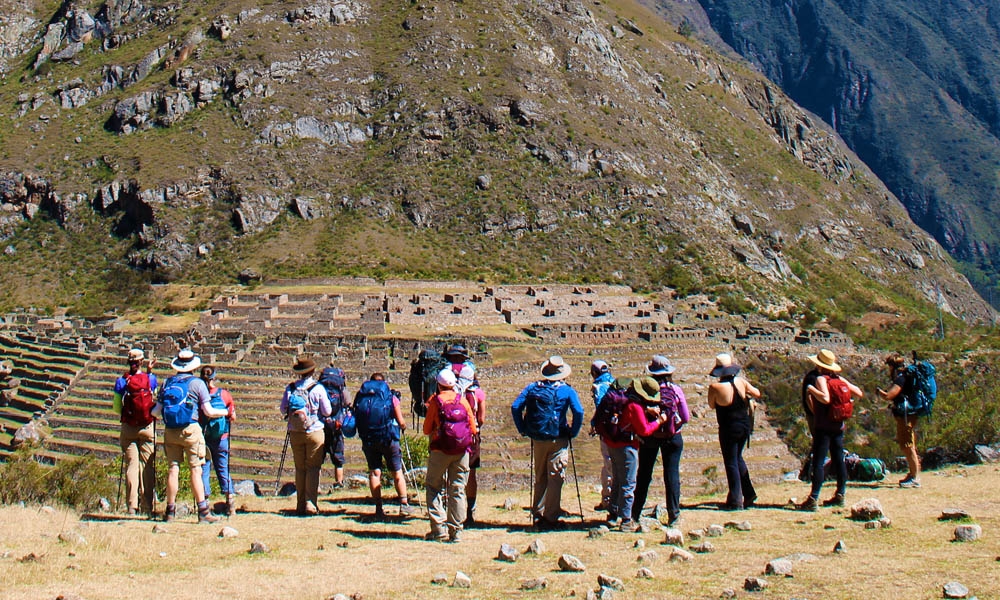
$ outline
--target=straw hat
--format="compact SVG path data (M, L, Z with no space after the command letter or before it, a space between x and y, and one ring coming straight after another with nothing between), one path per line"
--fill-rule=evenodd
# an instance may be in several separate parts
M542 365L541 374L544 379L552 381L564 380L570 375L571 369L561 356L553 355Z
M129 350L127 357L128 362L140 362L144 360L144 353L142 349L136 348Z
M834 353L826 349L821 349L817 355L812 355L808 356L808 359L819 367L835 373L841 372L842 368L836 361L836 357Z
M733 362L731 355L727 353L723 353L715 356L715 365L709 375L712 377L724 377L733 376L740 372L741 367Z
M180 373L189 373L198 369L202 363L199 356L189 349L181 349L171 363L171 368Z

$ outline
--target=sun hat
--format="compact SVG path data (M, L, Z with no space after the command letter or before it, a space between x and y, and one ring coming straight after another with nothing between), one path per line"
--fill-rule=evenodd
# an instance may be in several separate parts
M724 377L733 376L740 372L741 367L733 362L731 355L727 353L720 353L715 358L715 365L709 374L712 377Z
M665 356L659 355L654 355L651 360L650 364L646 368L647 373L651 375L668 375L673 373L676 369Z
M128 362L140 362L144 360L144 353L142 349L135 348L128 351Z
M180 373L189 373L198 369L202 363L199 356L189 349L181 349L171 363L172 369Z
M660 402L660 384L654 379L648 376L634 379L631 383L629 391L635 394L643 402L649 404L655 404Z
M821 349L817 355L812 355L808 356L808 359L819 367L835 373L840 372L842 369L840 365L836 362L836 356L833 352L826 349Z
M607 362L603 360L598 359L598 360L593 361L590 367L591 376L596 377L604 373L609 372L610 368Z
M444 357L449 359L453 358L460 358L462 361L467 360L470 358L467 353L465 347L459 344L455 344L448 348L446 350L443 354Z
M625 376L621 376L616 378L613 384L613 387L618 390L628 390L632 383L633 379L629 377Z
M564 380L570 375L571 369L561 356L553 355L542 365L541 374L544 379L552 381Z
M292 366L293 372L299 375L305 375L313 372L316 368L316 364L313 359L307 356L296 357L296 361Z
M440 370L436 378L438 385L448 388L454 388L457 382L456 374L449 368Z

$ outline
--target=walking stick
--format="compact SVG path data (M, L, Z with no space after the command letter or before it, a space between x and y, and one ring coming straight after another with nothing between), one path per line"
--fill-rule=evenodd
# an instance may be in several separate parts
M534 440L529 440L530 447L529 454L529 518L532 525L534 525L535 513L534 486Z
M417 486L415 475L411 474L410 477L410 484L414 489L416 493L416 500L417 506L422 508L426 512L425 508L420 504L420 492L418 484ZM412 470L413 467L413 463L409 447L408 441L404 433L401 436L407 459ZM404 469L404 480L405 482L408 470Z
M274 496L277 496L279 489L281 476L282 474L290 439L290 434L286 431L286 435L280 460L279 467L274 488Z
M122 492L122 485L124 473L125 463L125 452L123 451L121 455L120 462L120 471L119 475L117 496L116 497L115 512L120 512L120 507Z
M150 497L149 517L152 518L155 514L156 504L158 496L157 489L158 479L157 475L156 462L157 453L156 448L156 420L154 417L153 424L153 451L150 460L152 460L153 466L153 488Z
M574 478L575 483L581 522L582 523L584 522L584 518L582 505L582 501L577 473L575 458L575 453L573 449L572 437L569 440L569 446L573 468Z

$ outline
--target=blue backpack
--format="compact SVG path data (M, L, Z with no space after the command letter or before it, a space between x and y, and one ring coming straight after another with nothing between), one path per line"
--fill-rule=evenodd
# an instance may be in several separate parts
M179 374L167 379L160 394L160 401L162 405L162 415L165 427L169 429L182 429L198 421L198 409L196 403L188 397L191 381L195 378L189 374Z
M557 396L557 386L544 382L536 382L528 390L525 400L525 414L523 424L525 434L535 440L552 440L560 437L560 411L562 403Z
M902 401L898 401L893 407L893 412L898 416L931 416L937 393L936 376L936 369L930 362L923 360L906 366L903 371L906 379L906 384L901 395Z
M347 408L344 401L344 392L346 381L346 376L342 369L335 367L324 368L319 379L319 383L326 389L331 405L334 418L344 409Z
M355 397L353 411L357 433L365 445L385 445L399 438L399 430L393 412L393 396L387 383L383 381L370 380L363 383Z
M220 441L229 431L229 420L226 416L209 419L202 414L199 419L202 427L204 436L206 441ZM218 388L210 395L212 408L229 410L222 397L222 388Z

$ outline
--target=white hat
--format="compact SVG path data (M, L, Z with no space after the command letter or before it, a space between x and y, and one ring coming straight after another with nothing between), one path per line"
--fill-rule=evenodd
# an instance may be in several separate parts
M202 364L199 356L189 349L182 349L178 354L171 362L171 367L176 371L180 373L189 373L198 369Z
M447 368L440 371L436 378L437 383L443 387L450 388L454 388L457 382L456 377L451 368Z
M541 374L544 379L552 381L564 380L570 376L571 369L561 356L553 355L544 363L541 369Z
M144 353L142 349L134 348L128 351L128 362L139 362L144 360Z

